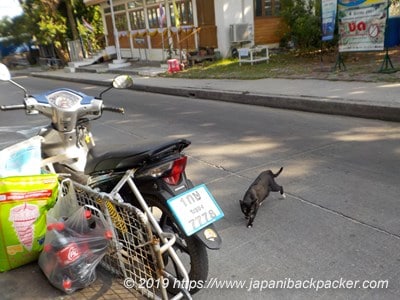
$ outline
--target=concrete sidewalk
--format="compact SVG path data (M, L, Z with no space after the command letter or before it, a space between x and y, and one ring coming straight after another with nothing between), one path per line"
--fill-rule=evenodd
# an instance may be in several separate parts
M96 281L84 289L80 289L69 295L52 286L41 270L36 261L31 263L0 274L0 284L1 299L6 300L13 300L17 299L22 300L72 300L117 299L145 300L146 298L133 289L128 289L123 286L123 280L114 276L104 269L99 267L96 270Z
M400 101L399 97L400 83L371 82L341 81L334 81L311 79L274 79L270 78L254 80L200 79L186 79L155 77L159 73L165 71L159 68L149 67L143 67L139 69L126 68L105 73L85 72L68 73L63 70L36 72L30 72L32 76L86 83L108 85L118 73L132 74L135 84L133 89L143 91L188 97L192 97L256 105L313 112L395 121L400 121Z

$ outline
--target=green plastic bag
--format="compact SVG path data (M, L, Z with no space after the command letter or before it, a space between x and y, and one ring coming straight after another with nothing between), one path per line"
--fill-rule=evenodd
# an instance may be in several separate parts
M48 210L53 207L57 199L58 191L58 181L57 174L43 174L41 175L8 177L0 178L0 272L2 272L18 267L38 259L39 255L42 250L46 231L46 215Z

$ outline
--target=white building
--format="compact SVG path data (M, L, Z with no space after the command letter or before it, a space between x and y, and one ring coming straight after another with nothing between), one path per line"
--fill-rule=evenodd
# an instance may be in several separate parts
M218 51L222 57L231 56L232 49L245 45L261 45L278 43L282 34L279 30L281 26L281 19L277 16L280 9L280 0L135 0L84 0L86 5L100 5L105 26L106 41L108 46L114 45L120 49L119 55L123 58L138 57L142 59L155 60L162 60L170 54L173 56L181 54L180 50L187 52L199 51L201 49L209 54ZM172 51L168 54L169 47ZM115 37L118 37L117 44Z

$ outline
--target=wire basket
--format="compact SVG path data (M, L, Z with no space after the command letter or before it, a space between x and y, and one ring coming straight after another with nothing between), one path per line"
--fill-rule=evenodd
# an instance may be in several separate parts
M104 257L100 264L106 269L122 279L124 286L129 289L135 290L147 298L154 299L167 298L167 293L164 285L160 284L163 280L162 271L164 267L162 257L160 253L160 242L158 238L153 235L150 225L146 216L142 211L128 203L121 203L110 198L107 193L97 192L90 188L69 180L65 180L61 183L62 191L66 192L72 183L79 206L90 205L101 211L104 215L107 221L114 230L113 245ZM92 213L98 215L97 211L93 209Z

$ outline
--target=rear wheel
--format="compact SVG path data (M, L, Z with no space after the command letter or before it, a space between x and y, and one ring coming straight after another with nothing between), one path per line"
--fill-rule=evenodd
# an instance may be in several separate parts
M204 244L194 236L186 236L179 226L173 215L168 208L166 203L157 199L156 197L144 196L145 199L153 215L164 232L173 233L177 239L173 246L177 255L183 264L188 273L191 286L189 290L192 295L199 290L200 285L204 283L208 275L208 259L207 250ZM163 256L165 266L165 270L175 278L179 280L184 279L176 264L170 256L167 250ZM120 192L120 196L128 203L132 204L140 209L141 208L131 190L128 186L124 186ZM168 280L169 284L167 289L170 294L178 294L182 285L178 283L174 284L173 280ZM105 184L96 186L102 191L109 192L116 185L109 182Z

